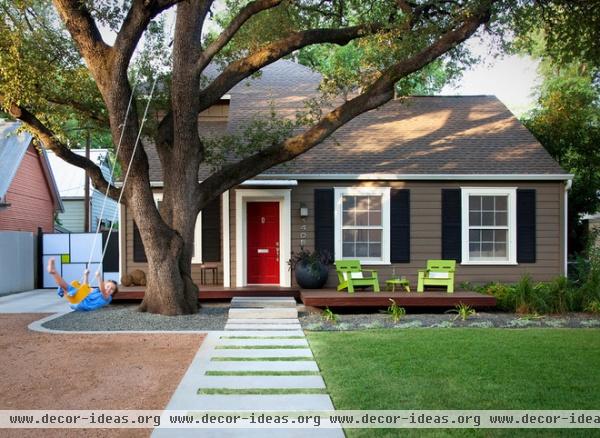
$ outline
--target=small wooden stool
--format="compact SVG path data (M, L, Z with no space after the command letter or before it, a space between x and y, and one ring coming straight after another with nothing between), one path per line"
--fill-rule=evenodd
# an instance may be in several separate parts
M201 275L201 284L207 284L206 277L207 272L211 272L211 284L215 285L218 284L218 263L205 263L200 265Z
M395 287L397 286L401 286L407 291L405 292L410 292L410 286L409 281L404 277L400 277L402 278L397 278L388 280L387 279L386 284L388 288L388 291L391 286L392 292L395 292Z

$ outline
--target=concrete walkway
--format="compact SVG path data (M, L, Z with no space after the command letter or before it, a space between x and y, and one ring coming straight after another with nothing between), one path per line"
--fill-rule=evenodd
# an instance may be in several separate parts
M307 341L300 327L295 300L287 298L236 298L232 300L229 317L225 331L209 333L166 408L168 410L207 411L222 410L287 411L330 410L334 408ZM307 436L344 438L342 428L334 429L301 428L295 429L254 429L250 428L226 429L158 429L152 433L153 438L189 436L216 437L303 437Z
M37 289L35 290L8 295L0 296L0 313L62 313L71 311L67 301L56 294L56 289Z

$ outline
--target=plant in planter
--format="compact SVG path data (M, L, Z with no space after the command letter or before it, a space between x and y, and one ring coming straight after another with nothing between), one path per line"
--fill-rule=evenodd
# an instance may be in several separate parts
M329 266L334 262L329 252L316 250L312 252L301 247L300 251L296 253L292 252L291 258L288 262L290 269L294 271L296 281L301 288L308 289L317 289L323 287L327 280L329 272Z

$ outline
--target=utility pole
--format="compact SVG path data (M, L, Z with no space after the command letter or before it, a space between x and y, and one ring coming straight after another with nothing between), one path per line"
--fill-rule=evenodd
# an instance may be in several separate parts
M90 222L91 218L90 209L90 183L89 178L86 171L85 173L84 194L84 216L85 220L84 227L84 232L90 232ZM85 155L86 159L90 159L90 146L91 140L90 135L90 131L88 128L87 130L85 150Z

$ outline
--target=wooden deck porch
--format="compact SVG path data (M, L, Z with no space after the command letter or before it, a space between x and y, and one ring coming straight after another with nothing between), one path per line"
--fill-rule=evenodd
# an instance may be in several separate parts
M357 292L350 294L344 291L340 292L333 289L307 290L302 290L298 288L285 288L274 286L254 286L238 288L226 288L222 286L200 285L199 301L224 300L229 300L235 296L259 296L266 297L281 296L292 297L308 306L316 307L349 308L374 307L384 308L389 306L392 298L399 306L406 307L451 308L461 303L468 305L474 308L486 308L495 306L497 301L494 297L473 292L459 291L452 293L428 291L422 293L412 292L391 292L387 291L377 292ZM119 292L115 297L114 301L131 300L142 300L145 291L145 287L120 287Z
M286 288L275 286L255 286L238 288L234 287L227 288L217 285L198 285L199 289L198 299L202 301L217 300L229 300L235 296L258 296L262 297L279 296L293 297L298 301L300 298L300 288ZM119 293L115 296L114 300L141 300L145 292L145 287L136 286L130 287L119 286Z

